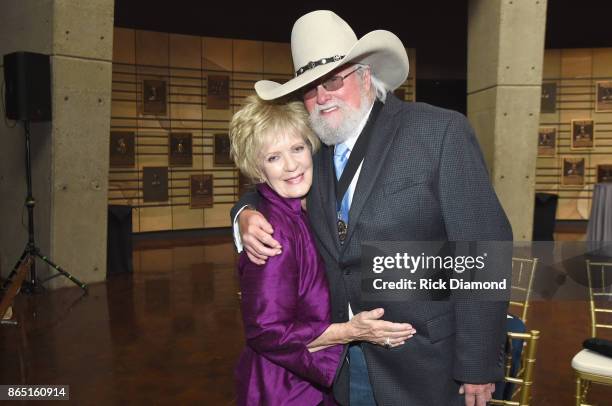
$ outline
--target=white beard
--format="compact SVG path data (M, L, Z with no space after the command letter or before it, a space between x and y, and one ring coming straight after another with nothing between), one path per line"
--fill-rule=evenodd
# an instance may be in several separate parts
M367 114L371 107L371 104L368 99L367 94L361 94L360 108L356 109L350 106L343 101L338 99L333 100L324 105L315 105L313 110L309 115L310 123L314 131L323 143L329 146L341 143L345 141L355 134L356 130ZM337 107L342 114L342 118L336 128L332 127L328 121L321 115L321 111L333 107Z

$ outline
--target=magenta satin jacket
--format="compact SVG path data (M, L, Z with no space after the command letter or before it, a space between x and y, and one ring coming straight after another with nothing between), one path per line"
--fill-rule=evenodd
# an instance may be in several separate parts
M240 258L238 271L242 296L242 312L246 344L238 363L235 374L237 385L237 404L253 406L293 405L316 406L322 402L326 405L334 405L330 388L340 361L342 346L338 345L313 353L308 352L307 344L322 334L331 323L329 290L323 261L318 255L306 214L301 207L300 199L282 198L266 184L258 184L258 190L262 198L258 209L274 227L273 237L282 245L282 254L269 258L264 266L252 264L244 252Z

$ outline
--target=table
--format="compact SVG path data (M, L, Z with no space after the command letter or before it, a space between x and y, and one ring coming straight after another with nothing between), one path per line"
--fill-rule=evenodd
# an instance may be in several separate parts
M599 183L594 186L592 201L591 213L588 224L586 238L587 241L612 241L612 183Z

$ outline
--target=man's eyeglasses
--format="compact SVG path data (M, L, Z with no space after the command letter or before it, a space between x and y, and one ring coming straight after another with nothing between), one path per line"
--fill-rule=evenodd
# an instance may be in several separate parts
M319 82L315 82L304 88L302 93L304 99L309 99L313 98L317 96L317 89L320 84L327 91L334 91L338 90L343 87L345 79L352 74L362 68L361 65L355 69L344 75L337 75L324 79Z

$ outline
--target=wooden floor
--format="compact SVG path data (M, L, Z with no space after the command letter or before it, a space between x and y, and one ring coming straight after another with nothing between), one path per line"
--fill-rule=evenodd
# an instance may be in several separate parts
M90 295L82 297L79 288L68 288L33 296L19 295L15 303L15 310L21 323L18 327L0 326L0 384L70 384L71 405L233 405L233 367L243 344L236 280L234 274L235 255L229 237L217 237L213 239L150 242L137 244L134 254L134 275L113 277L105 283L90 285ZM530 327L542 332L537 362L533 406L573 405L574 384L570 361L589 333L586 302L535 302L530 317ZM612 405L612 387L596 387L591 390L591 402L601 405ZM37 405L45 402L28 402Z

